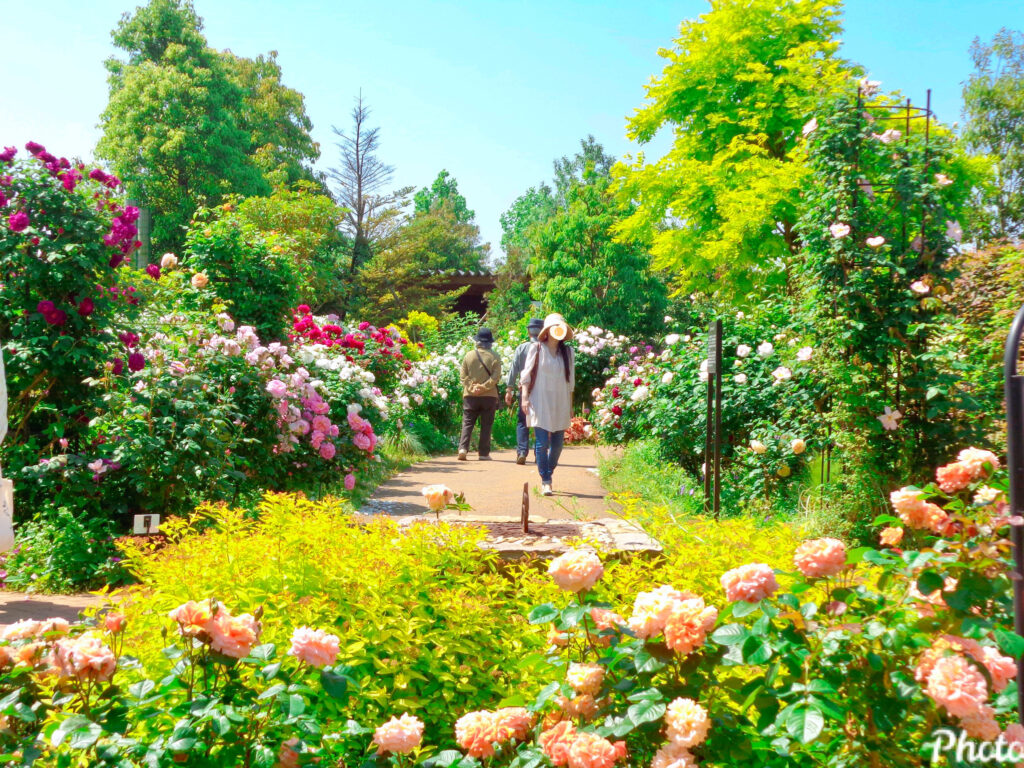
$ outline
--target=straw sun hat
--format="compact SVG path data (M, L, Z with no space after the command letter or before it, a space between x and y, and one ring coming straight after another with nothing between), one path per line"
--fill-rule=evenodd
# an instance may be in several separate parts
M562 341L568 341L572 339L574 335L573 330L559 313L553 313L546 316L543 327L538 336L538 341L546 341L549 333L557 340Z

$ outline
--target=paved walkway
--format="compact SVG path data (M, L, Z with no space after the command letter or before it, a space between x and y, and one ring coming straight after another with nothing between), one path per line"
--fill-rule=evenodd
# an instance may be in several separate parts
M418 515L429 511L420 490L426 485L444 484L457 493L464 493L475 517L519 518L524 483L530 483L530 513L551 520L588 520L610 517L613 513L597 475L598 451L608 451L612 449L589 446L565 446L553 479L554 497L542 497L539 493L539 478L535 464L516 465L514 450L496 450L491 453L492 461L479 461L473 453L466 462L459 462L455 456L436 458L417 464L381 485L360 511L369 514Z
M0 627L8 625L24 619L42 620L53 617L59 617L72 621L78 620L81 611L86 608L101 604L104 600L99 596L88 594L66 595L37 595L18 592L0 591Z

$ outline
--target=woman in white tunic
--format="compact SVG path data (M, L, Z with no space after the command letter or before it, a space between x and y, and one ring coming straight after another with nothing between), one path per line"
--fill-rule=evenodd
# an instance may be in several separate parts
M535 430L535 457L542 484L542 494L552 496L552 476L562 449L565 431L571 424L571 398L575 383L575 370L574 351L566 344L574 333L559 313L547 315L537 342L530 348L521 378L522 402L528 425Z

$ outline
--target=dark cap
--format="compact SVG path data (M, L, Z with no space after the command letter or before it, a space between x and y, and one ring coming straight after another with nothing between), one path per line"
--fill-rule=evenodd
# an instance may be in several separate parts
M544 324L543 320L539 318L533 318L529 320L527 327L528 331L534 331L539 333L542 328L543 328Z
M486 344L493 344L494 339L493 338L492 331L488 328L484 327L479 329L475 337L474 336L476 342Z

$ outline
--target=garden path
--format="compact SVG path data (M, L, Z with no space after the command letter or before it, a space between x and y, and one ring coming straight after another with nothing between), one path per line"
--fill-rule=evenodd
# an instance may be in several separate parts
M82 610L103 603L103 598L97 595L88 594L64 595L41 595L18 592L0 591L0 628L24 619L41 620L53 617L59 617L72 621L78 621Z
M429 510L420 490L427 485L444 484L457 493L464 493L474 517L519 518L524 481L530 483L530 519L565 520L591 520L614 515L615 506L605 498L605 492L597 475L599 452L612 449L589 446L565 446L554 476L554 497L544 497L539 494L539 475L532 461L522 466L515 464L515 450L492 450L491 461L478 461L474 453L463 463L454 456L438 457L416 464L380 486L360 511L366 514L386 514L396 516L421 515Z

